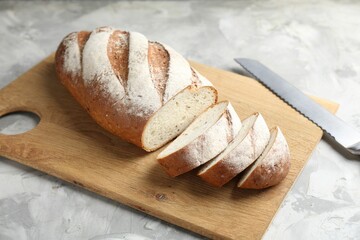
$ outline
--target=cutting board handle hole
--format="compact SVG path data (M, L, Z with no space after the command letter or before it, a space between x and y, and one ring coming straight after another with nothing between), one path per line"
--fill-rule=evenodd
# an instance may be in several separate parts
M40 117L36 114L32 112L26 111L15 111L13 112L7 113L1 116L0 117L0 134L7 135L15 135L27 132L34 128L38 125L40 121Z

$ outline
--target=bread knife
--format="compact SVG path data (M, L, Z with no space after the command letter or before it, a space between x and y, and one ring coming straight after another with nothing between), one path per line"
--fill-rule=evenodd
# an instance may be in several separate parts
M274 93L290 106L314 123L341 145L351 153L355 155L360 155L360 133L356 130L318 104L307 96L294 86L258 61L256 60L245 58L236 58L235 61L240 64L243 68Z

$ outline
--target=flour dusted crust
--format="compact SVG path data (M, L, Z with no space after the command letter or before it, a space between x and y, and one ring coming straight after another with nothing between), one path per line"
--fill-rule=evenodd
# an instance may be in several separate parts
M165 153L167 149L158 155L158 161L169 175L175 177L191 170L207 162L224 150L237 134L241 127L241 121L230 103L226 102L221 102L216 105L226 104L226 108L220 116L216 119L215 123L194 139L180 148L168 154ZM198 117L172 144L179 140L184 134L193 134L187 131L191 128L197 129L193 126L199 123L196 121L203 117L202 116L217 106L215 105ZM171 147L170 143L167 148Z
M130 107L126 108L130 115L134 115L142 117L149 116L162 106L161 97L157 91L157 90L150 74L148 58L148 50L149 46L148 41L145 36L139 33L135 32L131 32L129 35L129 53L128 74L127 87L126 85L127 95L124 103Z
M285 178L289 171L291 163L290 162L290 151L286 140L279 127L276 127L271 130L273 140L270 140L270 144L264 152L262 156L255 162L253 167L246 170L238 183L238 187L242 188L253 189L261 189L269 187L275 185L279 183Z
M107 95L105 96L112 99L120 99L124 98L125 94L125 90L123 86L116 75L111 65L107 52L108 43L111 35L113 34L114 30L108 28L104 28L96 32L92 32L82 52L82 66L79 67L82 69L82 76L84 83L85 87L90 87L97 83L98 90Z
M187 86L192 84L192 70L188 62L178 53L170 47L164 44L163 46L169 55L169 60L168 83L166 86L163 98L163 102L166 102L176 93L183 89Z
M173 97L181 92L189 86L195 93L199 88L206 87L216 95L216 91L208 81L194 71L183 57L174 50L157 42L150 42L140 33L117 30L110 27L100 27L91 32L84 31L71 33L63 39L57 50L55 60L56 71L60 80L75 98L88 112L98 124L115 135L146 149L141 140L144 127L151 116ZM217 101L215 96L213 104Z
M79 44L77 44L78 40L78 34L76 33L70 33L63 41L63 43L65 47L64 52L65 57L66 55L66 61L64 61L64 69L73 76L77 75L81 70L81 64L80 51Z
M230 151L226 150L202 168L198 174L203 180L216 187L221 187L245 169L257 159L263 151L268 143L270 135L269 130L265 121L260 113L256 113L243 121L243 127L240 131L239 135L232 141L228 147ZM242 139L236 139L240 137Z

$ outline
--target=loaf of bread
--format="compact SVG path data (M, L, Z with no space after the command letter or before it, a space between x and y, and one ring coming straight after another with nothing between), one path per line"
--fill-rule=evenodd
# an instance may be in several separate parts
M146 37L136 32L128 32L107 27L100 27L91 32L86 31L74 32L65 37L57 49L55 60L56 73L61 82L81 105L100 126L123 139L139 146L147 151L153 151L159 148L177 136L202 112L217 101L217 93L208 80L190 67L189 63L178 53L168 46L157 42L148 41Z
M199 172L199 176L210 184L220 187L242 172L238 187L261 189L277 184L287 175L290 165L290 155L287 143L279 128L274 128L270 133L263 117L257 113L244 120L243 124L230 103L226 101L217 103L217 91L208 80L191 67L181 55L165 44L149 41L141 33L118 30L109 27L100 27L91 32L85 31L71 33L62 40L56 52L55 61L56 72L60 81L79 103L100 126L117 136L142 148L147 151L154 151L175 138L157 157L158 161L168 174L175 177L207 163Z
M238 133L241 127L241 121L230 103L226 101L217 104L209 108L203 113L177 138L164 149L158 156L158 161L170 176L177 176L193 169L201 165L214 158L225 149Z
M198 174L201 178L210 184L217 187L221 187L244 170L256 160L264 150L269 141L270 133L266 123L264 119L260 113L255 113L243 121L243 126L238 134L225 150L214 159L209 162L202 168Z

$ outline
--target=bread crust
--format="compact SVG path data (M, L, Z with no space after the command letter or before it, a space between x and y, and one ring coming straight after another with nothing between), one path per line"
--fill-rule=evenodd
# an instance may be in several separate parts
M229 159L224 159L224 160L217 163L212 167L205 172L201 174L198 174L199 177L206 182L215 187L221 187L231 180L248 166L248 164L242 163L235 165L230 163ZM251 152L246 152L246 158L251 159L253 159L253 154L249 153Z
M245 180L242 185L237 186L241 188L252 189L262 189L270 187L275 185L281 182L287 175L289 171L291 165L290 158L290 151L287 142L280 129L281 128L276 127L277 135L275 141L273 145L267 154L249 176Z
M75 32L70 34L64 38L58 47L55 57L55 67L58 78L76 100L100 126L115 135L142 148L145 148L141 140L144 127L151 116L166 102L162 101L166 86L169 84L167 72L169 71L169 54L162 44L155 42L148 42L148 50L146 53L148 60L148 67L153 87L157 93L158 100L155 99L151 101L144 100L143 103L150 103L147 105L154 106L150 109L144 107L144 111L138 110L136 105L129 96L127 87L129 79L129 49L131 49L129 41L129 32L113 29L109 27L98 28L91 32L85 31ZM94 76L93 79L87 80L84 77L84 49L86 45L91 37L104 32L109 34L107 46L107 57L113 72L103 76ZM185 65L181 67L190 69L189 78L186 83L182 88L172 92L169 97L173 97L188 86L192 87L196 92L196 89L203 86L199 80L199 74L191 74L193 71L186 61L184 60ZM119 83L106 84L106 76L114 75ZM71 71L65 67L69 65L70 60L80 66L74 66L75 70ZM132 92L133 96L138 97L137 103L141 104L141 94L137 94ZM108 89L113 90L117 97L106 91ZM73 57L69 60L66 56L70 52ZM114 84L122 88L116 87L113 89ZM180 79L176 79L173 81L180 81Z
M200 171L198 175L201 179L205 181L211 185L216 187L220 187L228 182L245 169L258 158L266 146L269 139L270 135L268 128L263 118L260 113L255 113L256 119L253 125L249 130L249 131L242 141L230 152L220 160L210 167L205 170ZM205 168L208 166L204 166L204 170Z

